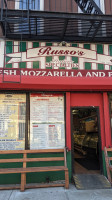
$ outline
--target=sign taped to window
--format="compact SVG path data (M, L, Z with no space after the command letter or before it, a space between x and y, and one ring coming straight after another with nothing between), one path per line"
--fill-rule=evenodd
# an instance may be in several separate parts
M64 98L63 94L31 94L30 97L30 149L41 149L60 148L64 148L65 144L65 139L64 120Z
M20 150L25 148L25 124L26 106L26 95L24 94L0 94L0 150Z

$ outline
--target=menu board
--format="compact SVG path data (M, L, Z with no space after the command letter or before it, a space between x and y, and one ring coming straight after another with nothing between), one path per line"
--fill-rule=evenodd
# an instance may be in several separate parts
M61 94L31 94L30 97L30 149L37 149L62 148L65 146L65 139L64 120L64 96Z
M25 124L26 106L26 95L24 94L0 94L0 150L17 150L24 149L25 147Z

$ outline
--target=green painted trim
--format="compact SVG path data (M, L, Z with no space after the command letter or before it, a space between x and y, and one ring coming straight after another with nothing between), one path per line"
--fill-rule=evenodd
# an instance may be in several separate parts
M85 62L85 70L91 70L91 63Z
M109 45L109 55L112 56L112 45Z
M73 67L72 69L74 70L78 70L78 68Z
M33 68L35 69L39 69L39 61L33 61Z
M20 42L20 52L26 52L26 42Z
M4 67L8 68L12 68L12 64L6 64L6 66Z
M78 47L78 44L72 44L72 47Z
M52 60L52 56L47 56L46 58L46 62L51 62Z
M11 58L7 56L4 58L6 58L5 62L6 60L6 64Z
M46 43L46 46L52 46L52 43Z
M103 44L97 44L97 53L99 54L103 54Z
M5 67L8 68L12 68L12 64L10 63L11 64L6 64ZM6 56L5 59L6 59L5 62L7 63L10 59L11 58Z
M20 62L19 64L19 68L26 68L26 62Z
M90 49L90 44L84 44L84 48L86 49Z
M112 70L112 66L110 66L110 70Z
M98 64L98 70L104 70L104 64Z
M46 67L46 69L52 69L52 67Z
M72 61L75 63L78 63L78 57L72 57Z
M48 177L50 181L60 180L64 180L65 174L64 176L64 172L44 172L40 173L27 173L27 183L33 183L42 182L46 182L46 181ZM7 174L1 175L0 173L0 184L15 184L20 183L21 177L21 175L19 174ZM63 161L58 161L56 162L42 162L28 163L28 167L39 166L51 166L49 165L55 166L59 165L60 162L60 165L63 165ZM71 151L67 152L67 166L69 170L69 179L71 183L72 170L71 161ZM5 163L1 164L0 163L0 167L4 168L6 167L10 168L11 167L22 167L22 163L9 163L3 164ZM0 159L5 158L22 158L22 155L0 155ZM37 157L44 157L51 157L51 153L49 154L39 154L38 153ZM53 156L55 157L59 156L60 158L63 154L61 153L57 155L58 154L53 153ZM34 153L33 155L32 153L32 157L35 157Z
M60 61L65 59L65 56L59 56L59 59Z
M65 67L59 67L59 69L65 69Z
M72 154L70 150L68 153L67 151L67 165L69 173L69 180L71 183L72 177Z
M33 48L35 48L39 47L39 42L33 42Z
M106 165L105 158L104 151L102 151L102 156L103 168L103 173L107 178L107 174Z
M13 46L13 42L11 41L6 41L6 54L12 53L13 52L13 48L12 50Z

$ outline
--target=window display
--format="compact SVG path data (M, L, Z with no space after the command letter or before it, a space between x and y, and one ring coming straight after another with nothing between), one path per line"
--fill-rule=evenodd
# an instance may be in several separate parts
M15 150L26 149L41 149L64 148L65 144L65 139L64 108L64 94L53 94L43 93L27 94L27 98L25 94L9 94L0 94L0 150ZM27 113L26 110L26 103L27 105Z

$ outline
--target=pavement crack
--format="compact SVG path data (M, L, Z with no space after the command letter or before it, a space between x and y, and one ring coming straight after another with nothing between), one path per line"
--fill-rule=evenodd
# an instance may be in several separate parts
M8 199L9 200L10 200L11 196L12 196L13 190L12 190Z
M67 200L69 200L69 198L67 192L68 191L65 191L65 195Z

